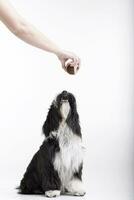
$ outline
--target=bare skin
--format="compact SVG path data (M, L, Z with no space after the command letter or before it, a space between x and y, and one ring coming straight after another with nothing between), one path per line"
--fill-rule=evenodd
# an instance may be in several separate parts
M80 65L80 61L79 57L74 54L74 53L63 50L59 47L42 33L39 31L32 25L26 21L23 17L19 15L15 9L8 0L0 0L0 19L13 34L25 42L33 46L48 52L55 54L58 58L59 59L64 70L67 72L67 66L70 65L75 68L74 69L75 75L78 70ZM67 61L67 65L66 63Z

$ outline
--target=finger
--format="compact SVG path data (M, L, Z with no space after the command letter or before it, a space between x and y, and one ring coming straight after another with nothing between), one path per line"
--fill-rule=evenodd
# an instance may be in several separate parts
M77 61L75 60L71 62L70 61L70 66L72 66L73 67L77 65Z
M81 60L78 56L78 64L80 67L81 61Z
M78 64L76 67L76 74L80 68L80 66Z
M66 64L66 68L68 68L68 66L70 66L74 67L73 63L72 65L72 60L71 62L67 62Z
M78 67L77 65L77 72L80 68L79 65Z
M77 66L75 66L74 68L74 72L76 75L77 71Z
M73 67L77 67L75 68L79 67L79 63L71 63L70 66Z
M77 57L73 56L71 58L72 62L70 64L74 66L77 64Z
M80 58L78 56L76 59L76 64L79 65L80 65Z

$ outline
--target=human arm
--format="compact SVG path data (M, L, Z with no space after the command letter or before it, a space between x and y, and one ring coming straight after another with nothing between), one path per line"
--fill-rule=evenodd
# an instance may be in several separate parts
M8 0L0 0L0 17L1 21L5 24L10 31L19 38L29 44L33 46L49 52L53 53L58 57L61 62L63 68L66 69L65 66L66 61L70 59L70 64L75 67L80 65L80 61L79 57L72 53L67 51L63 50L57 45L48 38L35 27L24 19L22 16L20 16L16 10Z

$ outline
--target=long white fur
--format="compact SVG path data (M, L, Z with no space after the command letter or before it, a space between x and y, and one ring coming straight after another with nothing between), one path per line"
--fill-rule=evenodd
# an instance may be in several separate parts
M82 181L79 180L74 178L74 179L71 180L66 187L66 188L68 192L66 193L71 194L77 196L83 196L85 193L84 187Z
M74 185L72 181L72 178L75 171L78 171L79 167L83 160L83 150L81 138L74 134L65 121L68 115L70 110L70 106L68 102L63 102L61 106L61 107L60 111L63 118L62 122L61 123L57 132L52 132L52 135L56 136L58 139L59 140L60 152L56 153L56 155L54 161L54 166L55 170L57 170L62 183L62 187L61 189L63 193L66 187L67 188L71 191L70 192L76 193L80 192L78 191L79 189L82 193L83 189L80 190L80 188L81 187L82 188L82 183L80 183L81 181L74 180L76 184L76 187L79 185L78 189L76 188L76 191L74 191ZM71 184L73 188L71 190Z

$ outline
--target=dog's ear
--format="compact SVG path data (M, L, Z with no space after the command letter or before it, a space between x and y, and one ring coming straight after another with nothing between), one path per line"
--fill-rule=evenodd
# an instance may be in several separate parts
M73 133L74 133L79 136L81 137L81 129L79 120L79 116L77 111L77 107L75 99L74 98L71 104L70 102L71 110L66 121L69 127L72 129Z
M46 121L45 120L43 127L42 126L43 135L44 133L46 137L48 137L50 133L50 132L55 131L58 129L60 121L61 121L61 116L58 110L58 108L55 102L53 102L49 110Z

